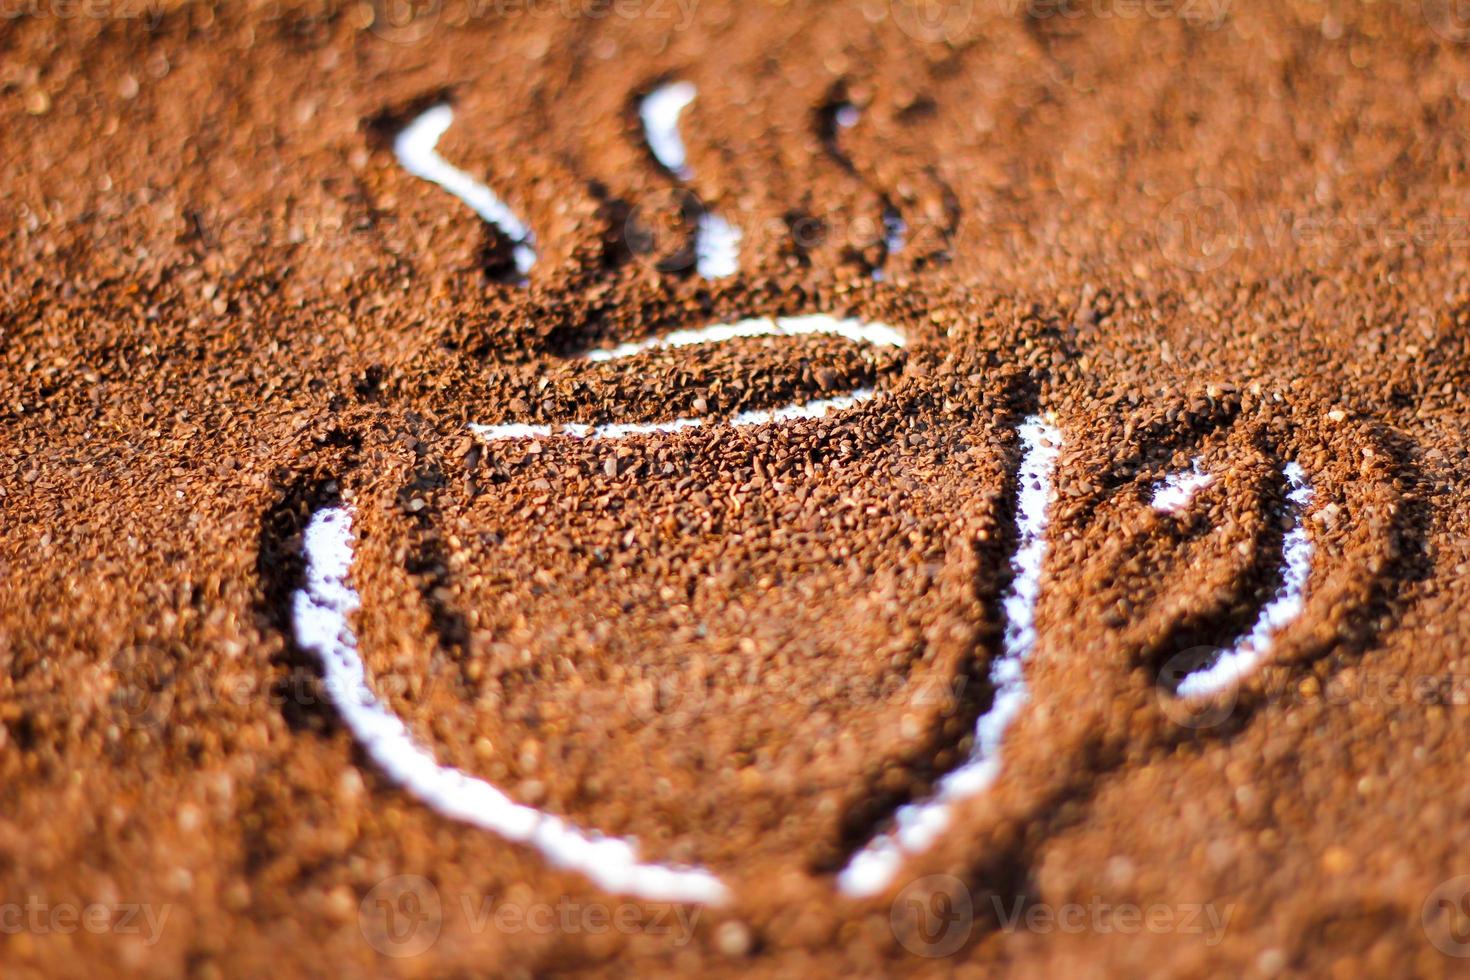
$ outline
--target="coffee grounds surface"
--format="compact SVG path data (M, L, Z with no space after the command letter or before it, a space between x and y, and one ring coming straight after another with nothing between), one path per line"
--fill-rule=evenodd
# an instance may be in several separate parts
M19 905L168 909L161 929L5 928L0 953L6 975L813 975L972 971L977 975L1446 975L1459 967L1435 889L1465 873L1470 623L1470 293L1469 60L1436 4L1242 3L1151 17L1108 5L949 4L939 21L907 3L642 3L635 14L445 1L393 20L367 3L181 3L63 19L38 6L0 25L0 663L0 896ZM447 818L392 784L356 744L291 626L306 520L328 503L354 513L356 634L376 692L435 756L579 827L636 839L643 859L712 869L732 891L726 905L677 908L606 893L534 850ZM844 897L834 879L853 852L969 753L1002 642L1022 420L1041 412L1061 433L1026 707L1006 734L1002 774L877 896ZM1302 612L1241 684L1199 704L1175 698L1166 679L1188 652L1229 643L1279 587L1291 461L1311 480L1312 571ZM442 189L402 170L392 137L425 107L455 107L438 153L497 192L534 232L539 259L524 285L505 273L510 243ZM724 320L825 312L894 325L909 342L888 350L821 336L754 338L588 362L578 352ZM410 956L374 931L379 884L406 874L440 898L434 941ZM691 177L670 175L643 143L638 99L673 78L698 89L680 121ZM469 424L657 422L688 416L710 425L618 440L485 440ZM972 909L954 948L902 928L905 895L930 900L936 881L961 883ZM1010 910L1099 906L1170 913L1169 929L1008 925ZM632 909L640 928L495 927L493 907ZM739 273L705 280L688 259L701 209L742 229ZM819 419L734 429L716 420L863 388L875 398ZM1177 515L1149 506L1154 486L1197 462L1215 478ZM903 220L902 248L884 241L885 215Z

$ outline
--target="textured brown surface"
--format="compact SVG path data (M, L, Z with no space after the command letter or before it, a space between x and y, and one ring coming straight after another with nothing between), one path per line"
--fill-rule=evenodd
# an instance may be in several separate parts
M1470 562L1467 449L1470 60L1442 4L1238 3L1157 17L1120 5L957 4L936 34L904 3L700 2L573 17L447 2L407 33L374 29L371 6L168 4L143 19L29 13L0 24L0 768L0 900L170 906L162 935L0 933L5 975L516 974L577 970L805 975L930 969L1035 974L1442 975L1464 965L1431 944L1420 911L1438 884L1466 872ZM362 648L391 701L438 753L586 826L639 837L650 857L707 862L733 883L735 902L700 914L692 937L468 929L458 901L619 903L532 852L439 817L377 775L323 699L285 619L306 509L336 492L356 507ZM947 959L914 957L890 930L891 893L860 903L836 898L830 874L854 839L962 748L996 644L1020 418L1040 405L1064 431L1029 710L1009 732L1005 778L899 878L958 874L976 898L972 939ZM1308 608L1215 726L1182 726L1156 678L1175 651L1229 638L1269 588L1284 459L1300 461L1317 488ZM839 422L595 444L477 448L466 421L605 421L772 405L861 383L883 396ZM636 97L670 76L700 88L682 123L699 198L747 230L742 275L714 284L655 265L679 248L678 189L640 142ZM912 347L865 357L832 340L757 341L594 366L566 360L572 348L740 315L804 311L859 313L905 325ZM490 182L537 232L542 257L526 290L494 280L495 236L444 191L401 172L387 144L408 112L447 95L457 107L441 153ZM1225 935L998 930L990 900L1234 908ZM396 874L426 875L453 909L435 946L414 958L382 958L359 928L359 905L378 882ZM1177 521L1148 511L1147 487L1201 451L1221 478ZM903 213L912 238L875 283L873 229L886 202ZM629 254L628 216L672 231L653 256ZM915 703L911 691L969 677L959 704ZM835 136L822 121L844 100L864 114Z

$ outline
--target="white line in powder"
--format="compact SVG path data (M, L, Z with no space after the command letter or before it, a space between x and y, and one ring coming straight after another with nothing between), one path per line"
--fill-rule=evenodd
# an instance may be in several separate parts
M461 200L486 222L496 227L513 242L513 261L521 276L526 276L536 260L534 236L509 208L487 186L451 164L439 155L436 148L439 140L453 122L453 108L447 104L439 104L426 110L400 131L394 142L394 152L401 166L412 175L435 183Z
M1252 627L1212 664L1187 675L1178 685L1177 694L1185 698L1204 696L1224 690L1250 673L1267 655L1277 632L1301 615L1313 549L1306 529L1305 512L1313 497L1313 492L1300 465L1292 461L1283 468L1288 488L1288 508L1292 525L1284 536L1280 587L1274 597L1264 606Z
M697 225L695 246L696 270L704 279L726 278L739 272L739 248L743 233L720 215L707 211L700 215Z
M696 95L696 87L686 80L660 85L641 100L639 110L647 144L658 162L673 175L686 181L693 176L687 164L687 154L678 125L680 115L685 108L692 103Z
M847 318L838 318L824 313L795 316L751 318L731 323L721 323L693 329L673 331L663 335L639 341L622 344L610 349L592 349L580 355L590 361L608 361L633 356L648 350L724 342L737 338L826 334L842 337L856 343L864 342L887 347L903 347L906 340L900 331L884 323Z
M794 404L771 410L750 410L728 418L681 418L662 422L644 423L613 423L596 426L576 423L563 424L553 429L552 425L515 423L498 425L470 424L470 431L484 441L496 441L509 439L548 438L554 434L576 438L613 439L643 434L672 433L712 423L739 427L823 416L829 411L845 410L872 398L875 393L872 389L858 389L846 395Z
M639 110L647 144L657 161L678 179L687 183L694 175L687 161L687 151L679 129L679 118L685 108L692 103L696 95L696 87L688 81L676 81L659 86L641 100ZM724 218L706 210L697 221L695 245L696 270L705 279L717 279L734 275L739 270L739 248L743 233Z
M1165 479L1155 486L1151 504L1155 510L1165 513L1177 513L1187 507L1197 492L1211 485L1214 480L1213 475L1203 470L1200 462L1196 460L1189 471L1169 474Z
M905 246L908 227L900 212L890 204L885 206L882 213L883 237L885 249L885 262L900 253ZM837 107L833 117L836 124L840 129L848 129L855 126L861 121L862 111L850 103L844 103ZM876 281L883 281L887 278L885 269L880 267L872 269L872 278Z
M322 659L328 693L351 731L375 764L393 781L438 812L540 850L554 865L579 871L607 890L655 901L723 902L729 895L724 885L708 870L639 862L633 841L588 833L560 818L517 803L491 783L439 762L413 739L405 724L374 695L348 619L361 603L358 595L347 583L353 559L350 513L343 507L327 507L314 514L304 534L303 552L307 562L305 586L293 596L293 627L298 644ZM784 330L778 320L752 320L671 334L589 358L604 360L627 356L653 347L720 342L738 336L826 332L900 346L904 337L889 326L814 316L789 319ZM560 426L557 435L585 438L617 438L648 433L673 432L712 422L744 426L815 417L852 407L875 396L870 388L771 410L751 410L727 419L680 419L667 422ZM481 440L551 438L552 426L514 423L469 426Z
M441 763L415 742L404 723L374 695L348 619L361 603L358 594L347 582L353 559L350 515L343 507L326 507L314 513L304 534L303 551L307 563L305 585L293 597L294 634L301 648L316 653L324 666L326 690L357 741L383 774L438 812L539 850L555 866L578 871L609 892L632 895L648 900L720 904L728 898L727 888L708 870L639 862L634 841L586 833L563 819L517 803L487 781Z
M539 849L554 865L579 871L606 890L656 901L724 902L730 893L707 869L639 862L634 841L586 832L553 815L517 803L488 782L439 762L413 739L406 726L373 693L348 620L361 601L347 582L353 558L350 515L343 507L326 507L313 515L303 539L307 583L292 598L296 642L322 659L328 692L359 743L388 777L440 813ZM927 850L951 823L953 804L987 790L1000 775L1003 736L1031 698L1023 671L1037 643L1035 613L1044 562L1053 470L1062 445L1059 430L1040 417L1030 417L1018 429L1023 452L1017 479L1017 549L1011 560L1013 580L1002 602L1004 629L1001 652L989 669L994 702L977 721L969 759L939 779L930 798L898 808L892 826L860 849L836 878L839 891L854 898L876 894L889 886L909 856ZM1282 589L1263 609L1255 625L1216 663L1185 678L1178 691L1183 698L1215 692L1241 679L1264 658L1274 634L1300 614L1312 555L1303 517L1313 495L1301 468L1294 462L1285 468L1294 523L1283 541ZM600 439L679 431L709 424L743 426L814 417L853 407L875 396L870 388L771 410L748 411L727 419L683 418L663 422L551 425L518 423L469 426L484 441L561 436ZM616 360L658 348L724 342L734 338L825 333L882 346L902 347L905 337L887 324L812 315L753 319L682 331L581 355L591 361ZM1192 472L1170 476L1156 488L1152 504L1160 510L1177 511L1213 479L1196 465Z
M1001 655L991 664L990 679L994 689L993 705L976 721L974 741L968 760L939 779L934 794L926 800L900 807L895 814L893 830L878 834L852 857L837 879L839 891L853 897L867 897L886 889L909 856L929 848L950 823L953 803L985 791L1000 774L1000 748L1006 731L1030 699L1023 669L1038 640L1034 620L1046 547L1047 510L1052 496L1051 477L1062 444L1059 431L1039 417L1031 417L1018 429L1024 451L1018 475L1017 519L1018 547L1012 559L1013 580L1002 602L1005 621Z

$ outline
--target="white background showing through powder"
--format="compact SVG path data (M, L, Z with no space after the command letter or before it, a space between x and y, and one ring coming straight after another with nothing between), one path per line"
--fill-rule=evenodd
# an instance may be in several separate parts
M606 890L654 901L683 901L719 904L729 898L726 888L710 871L638 861L635 841L585 832L561 818L518 803L489 782L437 761L429 750L417 744L405 724L374 696L349 620L361 599L347 583L353 559L350 513L343 507L326 507L314 514L304 534L303 553L307 564L305 585L293 596L293 628L298 645L321 658L327 690L358 742L389 778L436 811L540 850L553 865L581 872ZM747 320L676 333L609 351L585 352L587 359L608 360L631 356L654 347L719 342L741 337L827 333L889 346L903 346L904 335L888 325L822 316ZM745 412L728 419L683 419L653 424L565 425L558 430L565 436L605 438L678 430L712 422L740 426L815 417L852 407L875 395L864 388L842 396L799 403L781 409ZM480 439L551 438L551 426L510 423L469 427Z
M878 835L853 856L837 878L838 889L849 896L865 897L887 889L909 855L925 851L950 824L952 804L985 791L1001 773L1000 749L1006 731L1030 699L1023 668L1035 647L1037 636L1034 619L1046 549L1047 510L1052 496L1051 477L1061 446L1061 434L1045 420L1033 416L1018 429L1024 452L1018 475L1017 527L1019 544L1011 562L1014 577L1002 604L1005 620L1001 654L993 661L989 676L995 692L991 707L977 720L972 751L964 763L941 778L930 799L900 807L895 813L893 830Z
M401 166L412 175L433 182L458 198L485 221L496 227L513 242L513 260L520 276L526 276L536 261L534 238L527 226L483 183L450 164L439 155L436 148L439 140L453 122L453 108L447 104L439 104L425 111L399 132L394 142L394 152Z
M737 338L823 334L838 336L856 343L870 343L877 346L904 347L905 339L901 332L887 324L850 318L838 318L823 313L794 316L750 318L732 323L715 324L695 329L673 331L658 337L622 344L610 349L592 349L581 355L589 361L608 361L629 357L648 350L723 342Z
M1192 500L1196 493L1212 484L1215 477L1202 469L1200 461L1196 460L1191 470L1181 473L1171 473L1155 487L1151 502L1154 509L1166 513L1176 513L1185 509Z
M679 129L679 117L696 96L695 86L686 80L661 85L641 100L639 110L647 144L657 161L673 175L686 183L694 176L687 162L687 151ZM696 271L707 280L733 276L739 269L738 255L742 233L722 217L704 209L697 222L695 246Z
M586 833L558 817L517 803L488 782L441 763L415 742L404 723L373 695L348 617L361 605L358 594L346 583L353 559L350 515L342 507L327 507L313 514L304 536L303 549L307 564L305 586L294 595L293 622L297 644L321 657L327 691L359 744L388 777L438 812L539 850L554 866L576 870L609 892L633 895L652 901L677 901L721 904L729 897L726 888L709 871L639 862L633 841Z
M438 812L540 850L553 865L578 871L606 890L657 901L724 903L728 889L708 869L641 862L634 841L581 830L559 817L519 804L489 782L440 763L413 739L405 724L374 696L348 619L361 602L347 582L353 559L350 513L343 507L327 507L314 514L305 533L306 583L293 597L293 627L298 644L322 659L328 693L359 743L388 777ZM851 897L871 896L889 887L907 858L930 847L951 823L954 804L985 791L1001 774L1001 751L1007 730L1031 698L1023 671L1038 641L1034 618L1040 592L1053 473L1061 446L1061 434L1042 417L1031 417L1018 429L1023 452L1017 479L1017 549L1011 560L1013 579L1001 605L1005 621L1001 652L991 665L994 702L976 721L972 751L963 763L939 779L930 798L898 808L891 825L858 850L837 877L837 889ZM1184 678L1178 695L1189 697L1220 690L1244 676L1264 658L1274 634L1300 614L1312 555L1303 516L1313 494L1299 465L1286 466L1293 525L1283 543L1282 589L1263 609L1254 626L1217 662ZM585 359L603 361L629 357L654 348L721 342L737 337L830 333L858 342L901 347L904 336L889 325L819 316L754 319L668 334L660 338L582 354ZM558 426L555 436L607 438L676 431L706 424L754 425L843 411L874 396L865 388L842 396L718 419L678 419L669 422ZM1211 478L1196 465L1192 471L1172 476L1156 487L1153 506L1169 512L1183 507ZM483 440L554 437L552 426L510 423L470 427Z
M1300 465L1291 461L1284 468L1288 491L1288 507L1291 526L1284 536L1281 571L1281 585L1275 596L1264 606L1252 627L1213 663L1186 676L1177 687L1178 696L1186 698L1204 696L1222 691L1246 676L1264 659L1271 647L1275 634L1300 616L1303 609L1313 550L1306 528L1305 513L1313 497L1313 492Z

